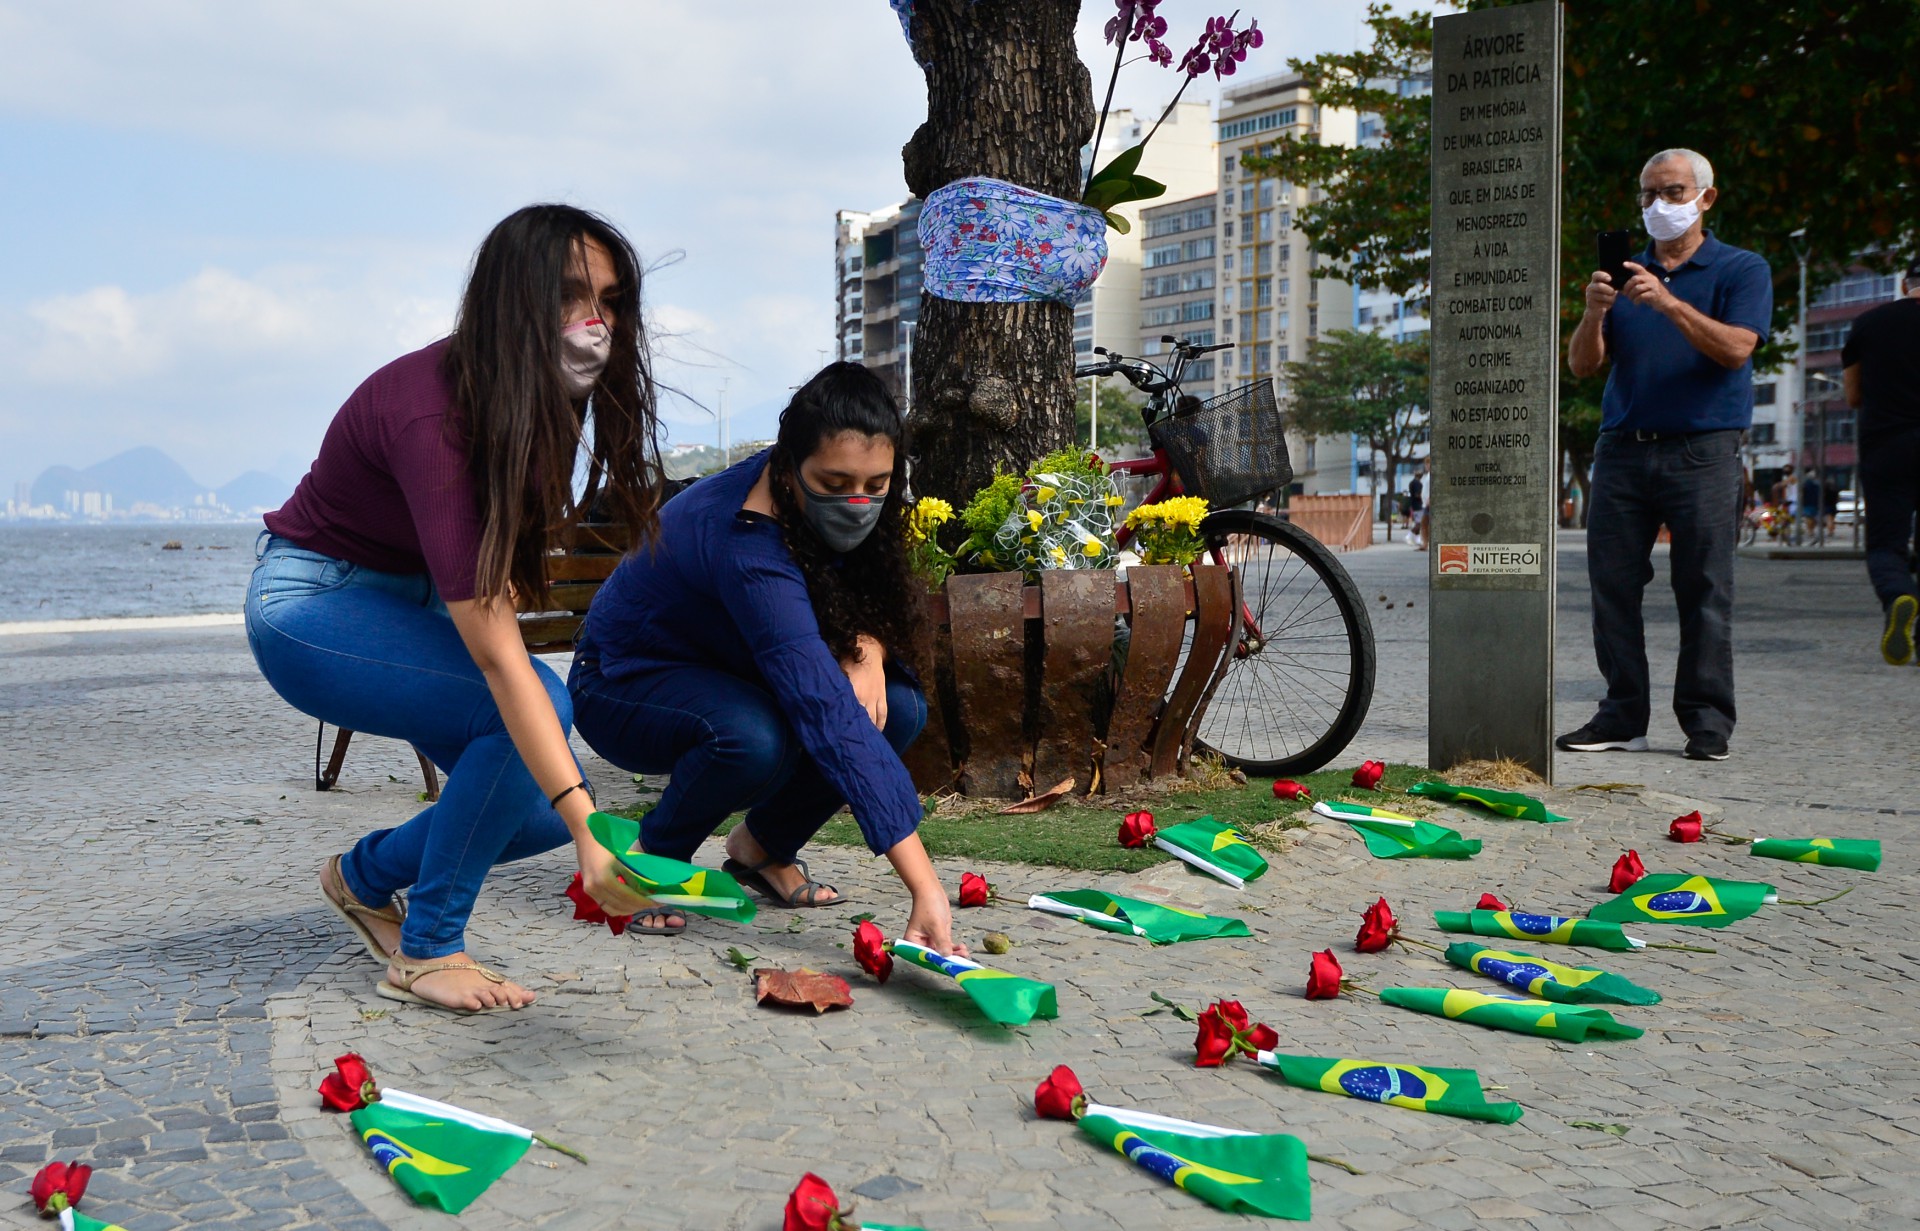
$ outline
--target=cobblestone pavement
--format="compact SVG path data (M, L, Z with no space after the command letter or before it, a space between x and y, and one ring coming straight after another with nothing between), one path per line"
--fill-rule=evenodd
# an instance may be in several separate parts
M1549 827L1448 815L1487 849L1474 863L1375 861L1331 824L1309 829L1266 878L1240 894L1171 865L1128 879L984 867L1004 898L1092 883L1247 917L1257 938L1149 948L1006 904L962 914L965 931L1005 930L1018 944L1001 965L1058 984L1061 1018L1015 1031L986 1026L944 981L904 968L885 989L861 981L843 944L856 910L897 931L905 902L864 853L828 847L812 863L850 895L846 908L763 914L757 929L698 919L680 940L617 938L567 919L565 851L512 867L490 881L472 927L472 949L543 993L521 1014L460 1020L376 998L375 967L319 903L311 882L321 857L415 807L412 756L389 741L355 744L342 792L310 791L311 724L281 706L255 675L239 629L0 638L0 891L0 1226L30 1226L25 1180L45 1159L80 1157L100 1167L86 1206L134 1231L181 1227L443 1228L446 1218L412 1209L311 1092L331 1056L357 1049L391 1084L502 1115L584 1148L590 1167L537 1149L461 1218L468 1227L770 1228L800 1172L816 1169L875 1220L946 1228L1199 1228L1242 1224L1165 1187L1025 1104L1052 1064L1071 1063L1099 1100L1240 1127L1291 1131L1366 1174L1313 1165L1315 1222L1362 1231L1412 1227L1900 1227L1920 1225L1920 1005L1912 973L1920 948L1903 914L1915 891L1920 674L1878 662L1878 615L1857 563L1741 560L1737 641L1744 716L1728 763L1686 763L1663 715L1649 755L1562 759L1560 783L1631 782L1636 791L1554 793L1574 823ZM1774 881L1788 899L1859 889L1824 908L1776 907L1721 933L1686 932L1719 953L1583 954L1667 995L1662 1006L1617 1011L1649 1032L1639 1041L1575 1046L1450 1024L1359 999L1301 1000L1308 951L1331 947L1363 982L1475 985L1424 953L1351 954L1358 910L1383 892L1417 935L1432 937L1428 911L1469 905L1482 889L1536 910L1574 910L1603 898L1608 866L1630 844L1654 867ZM1517 1126L1482 1125L1292 1090L1251 1069L1199 1072L1188 1065L1192 1027L1150 1008L1149 990L1190 1005L1236 996L1298 1052L1470 1067L1528 1110ZM1371 721L1347 757L1424 758L1425 558L1395 544L1344 557L1373 606L1383 665ZM1877 875L1753 860L1732 847L1667 845L1666 820L1697 805L1733 832L1880 838L1888 859ZM856 1008L814 1019L756 1009L729 945L777 965L806 964L854 976ZM1578 538L1562 556L1560 729L1583 722L1600 690L1587 638ZM1656 679L1671 672L1675 626L1664 588L1649 598Z

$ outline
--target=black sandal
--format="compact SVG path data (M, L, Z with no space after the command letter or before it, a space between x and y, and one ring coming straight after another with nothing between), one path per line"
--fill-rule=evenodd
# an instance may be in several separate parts
M641 910L633 916L634 924L647 920L659 921L658 926L629 926L628 931L643 935L674 936L685 931L687 924L687 915L682 909L670 907L654 907ZM680 916L681 922L677 924L669 924L663 921L674 916Z
M836 887L812 879L805 861L796 857L791 864L800 870L803 879L790 896L780 893L762 873L766 868L778 865L781 861L769 859L753 867L749 867L729 857L722 863L722 870L750 889L767 899L793 909L818 907L836 904L844 899ZM823 891L836 895L830 900L819 900Z

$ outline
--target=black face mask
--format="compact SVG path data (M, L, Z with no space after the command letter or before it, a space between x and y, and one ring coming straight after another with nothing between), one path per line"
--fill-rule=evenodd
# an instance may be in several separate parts
M794 476L805 497L802 515L806 522L831 550L843 554L853 551L867 539L877 524L885 506L886 496L870 496L859 494L841 496L817 493L808 486L796 470Z

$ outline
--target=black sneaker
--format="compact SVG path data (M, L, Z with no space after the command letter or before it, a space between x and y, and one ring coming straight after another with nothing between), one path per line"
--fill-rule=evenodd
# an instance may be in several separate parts
M1721 761L1729 758L1729 747L1726 737L1715 734L1703 734L1689 737L1683 754L1686 758L1692 760Z
M1648 750L1648 742L1644 736L1619 737L1606 735L1590 723L1574 731L1558 737L1555 741L1555 747L1563 751L1582 752L1599 752L1612 751L1643 752Z
M1904 594L1896 597L1888 607L1881 647L1884 660L1891 665L1902 666L1912 662L1915 655L1914 630L1916 616L1920 614L1920 599Z

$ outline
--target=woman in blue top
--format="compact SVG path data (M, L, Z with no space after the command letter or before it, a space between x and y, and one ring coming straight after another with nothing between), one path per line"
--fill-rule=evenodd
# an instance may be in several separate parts
M905 938L943 953L966 952L953 943L949 903L916 832L923 809L899 754L924 727L927 702L902 660L913 657L924 627L924 590L907 563L904 530L905 433L897 407L878 378L858 364L834 363L810 379L783 411L773 447L693 486L663 507L657 544L626 559L596 596L569 680L578 731L603 758L629 771L672 775L659 802L642 821L643 849L686 861L730 813L746 808L746 820L728 835L726 870L772 899L797 908L838 902L837 891L810 878L798 852L831 815L848 804L872 850L887 856L913 897ZM674 934L686 926L680 912L654 907L637 920L639 930Z

